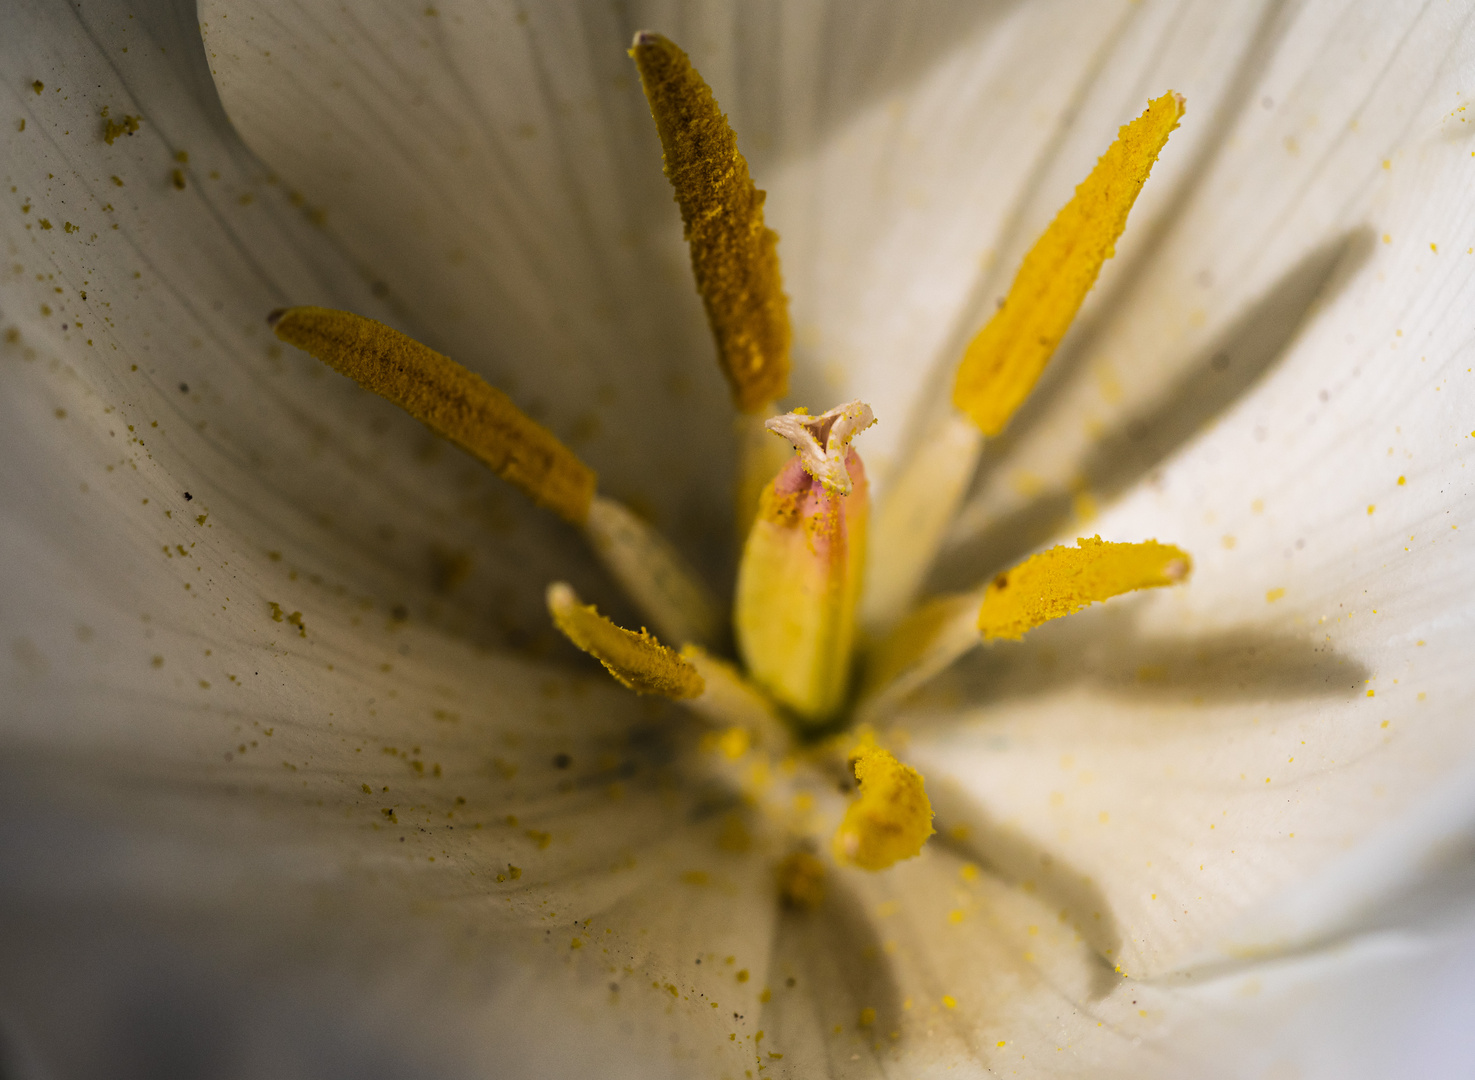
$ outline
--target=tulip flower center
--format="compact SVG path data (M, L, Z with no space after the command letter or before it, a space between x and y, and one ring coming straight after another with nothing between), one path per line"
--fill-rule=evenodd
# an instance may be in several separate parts
M1130 208L1184 109L1180 96L1165 93L1126 127L1027 255L1003 304L968 346L956 372L950 415L893 478L872 525L869 483L853 439L877 420L869 406L857 400L815 416L801 408L765 420L788 391L790 333L774 232L763 223L764 192L757 189L714 95L679 48L658 34L640 33L630 49L654 117L717 353L744 427L736 515L745 535L731 619L738 663L723 658L725 607L654 527L597 489L597 475L550 432L474 373L382 324L345 312L300 306L271 314L276 334L403 408L585 534L592 551L657 631L617 627L560 581L548 585L547 606L557 629L631 691L677 700L723 732L711 741L718 756L734 762L761 750L853 776L856 791L825 846L789 820L790 850L775 867L779 891L788 903L814 907L823 892L825 851L837 863L877 872L918 854L934 829L923 777L878 743L869 722L966 651L986 641L1017 639L1034 627L1126 592L1182 583L1192 567L1188 554L1169 544L1104 542L1099 537L1041 552L969 592L916 603L917 588L973 470L983 438L1001 432L1037 381L1125 227ZM789 441L793 455L775 454L773 434Z

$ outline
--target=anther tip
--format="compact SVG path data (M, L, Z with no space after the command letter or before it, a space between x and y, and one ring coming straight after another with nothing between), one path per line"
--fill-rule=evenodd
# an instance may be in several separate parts
M660 40L660 35L656 32L645 30L640 30L635 33L632 43L632 48L638 48L642 46L653 44Z
M268 314L266 321L269 327L275 328L286 313L287 308L277 308Z
M565 582L557 581L548 585L545 592L545 601L550 613L557 614L579 604L579 598L571 586Z

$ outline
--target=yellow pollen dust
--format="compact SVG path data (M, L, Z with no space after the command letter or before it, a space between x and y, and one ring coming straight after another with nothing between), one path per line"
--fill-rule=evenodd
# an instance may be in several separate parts
M921 774L879 747L862 742L852 752L853 770L859 785L859 795L849 806L833 841L833 850L838 861L874 871L886 869L898 861L916 856L934 831L932 824L933 813Z
M749 413L761 412L787 393L791 331L776 248L778 235L763 223L764 192L754 186L732 130L711 91L680 48L659 34L640 32L629 53L637 66L664 151L664 169L680 206L695 279L738 410Z
M775 870L780 897L784 904L794 910L813 910L819 907L824 897L824 880L825 870L823 862L809 851L798 850L791 853L779 862Z
M1001 308L969 344L955 378L953 402L987 436L997 435L1025 400L1075 316L1126 225L1128 214L1156 159L1185 110L1182 97L1170 92L1151 102L1143 115L1120 129L1118 137L1025 258Z
M506 395L454 361L382 323L344 311L314 307L293 307L273 313L269 320L278 338L297 346L374 393L384 397L475 456L538 503L578 526L585 522L596 487L596 474L545 428L519 410Z
M593 605L583 605L571 586L557 581L548 587L546 601L549 612L560 631L578 648L599 660L617 681L637 693L657 695L673 699L695 698L704 692L705 682L695 667L643 629L638 633L621 628L600 614Z
M978 626L985 640L1022 638L1027 631L1053 619L1069 615L1097 602L1135 590L1173 585L1185 580L1191 569L1191 557L1178 547L1153 541L1137 543L1103 542L1099 536L1079 539L1077 548L1061 545L1035 555L997 578L989 585L979 611Z

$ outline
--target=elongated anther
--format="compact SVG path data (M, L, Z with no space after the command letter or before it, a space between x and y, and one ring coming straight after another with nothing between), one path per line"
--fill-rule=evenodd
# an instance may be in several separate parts
M932 825L933 813L922 776L880 747L863 743L851 752L852 767L859 786L858 797L850 804L833 840L833 850L838 861L873 871L883 870L902 860L919 854L926 841L935 831Z
M1078 547L1058 546L1035 555L989 583L979 610L977 624L984 640L1018 640L1030 629L1125 592L1180 584L1188 577L1193 563L1189 554L1176 546L1151 540L1139 543L1104 542L1098 537L1078 539Z
M763 224L764 192L755 188L733 132L709 88L680 47L657 33L639 32L631 49L664 151L664 167L680 207L695 278L717 346L719 359L739 410L751 413L765 410L787 393L791 331L777 253L778 235Z
M954 382L953 402L986 436L998 435L1029 394L1070 325L1126 224L1128 214L1158 155L1185 110L1182 96L1170 92L1152 101L1140 117L1121 128L1118 137L1025 258L1003 304L968 346Z
M983 586L968 592L936 597L916 607L870 653L856 711L861 722L876 722L886 711L985 640L1017 639L1030 629L1128 591L1181 584L1191 571L1191 557L1178 547L1151 541L1139 544L1103 542L1098 538L1080 540L1077 548L1062 546L1037 554Z
M584 524L596 486L596 475L549 431L519 410L506 395L454 361L384 324L345 311L305 306L278 310L268 318L278 338L299 347L372 392L386 398L488 465L495 473L571 523Z
M576 647L598 659L617 681L640 694L651 694L679 700L698 697L705 688L704 680L694 667L674 651L663 645L643 629L637 633L619 627L599 613L593 605L584 605L569 584L557 581L548 587L546 595L547 607L557 627Z

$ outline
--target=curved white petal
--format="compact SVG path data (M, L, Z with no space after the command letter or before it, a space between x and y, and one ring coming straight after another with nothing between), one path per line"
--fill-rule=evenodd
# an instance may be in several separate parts
M798 392L886 401L899 440L927 369L946 354L1119 122L1167 82L1211 118L1176 135L1073 344L1014 440L1030 482L991 463L945 579L1034 541L1053 515L998 493L1087 476L1103 496L1130 492L1096 527L1116 540L1158 535L1195 551L1195 583L1173 596L1120 601L989 655L904 716L944 832L923 856L884 876L836 875L828 908L809 916L774 911L762 830L745 852L721 837L732 796L702 779L686 735L607 686L482 645L538 644L538 589L555 572L598 596L599 582L572 538L378 402L268 342L261 316L284 302L330 303L390 319L490 375L581 445L617 495L641 495L689 550L720 533L727 498L671 468L668 438L704 465L726 454L726 411L643 105L618 53L634 27L600 8L583 21L475 6L338 12L219 3L201 9L214 75L250 143L327 217L314 233L215 110L190 20L24 7L0 64L27 130L0 132L16 192L2 222L15 270L0 283L8 365L0 429L17 467L3 473L8 801L29 823L13 832L4 924L29 959L0 978L17 1001L67 924L121 926L229 969L257 957L246 999L342 1001L324 1012L410 1056L424 1045L465 1071L832 1074L969 1069L1057 1075L1173 1074L1258 1017L1225 1004L1244 968L1272 950L1321 948L1402 920L1395 887L1414 870L1402 852L1461 834L1465 804L1421 798L1467 767L1464 591L1460 410L1463 280L1452 180L1468 152L1451 96L1467 67L1465 28L1443 10L1361 21L1340 10L1047 4L959 11L896 31L885 12L808 9L750 22L725 9L636 13L687 43L734 117L781 230L800 331ZM1112 400L1086 415L1106 424L1156 414L1169 450L1218 409L1223 418L1140 488L1145 454L1110 438L1097 465L1070 414L1089 371ZM1335 994L1314 953L1309 972L1270 971L1328 1022L1378 1007L1379 998ZM1271 377L1168 399L1180 375L1267 365L1285 352ZM145 117L137 135L102 144L101 107ZM192 913L236 942L223 943L152 924ZM1411 986L1431 968L1411 950L1381 976ZM1292 1060L1329 1029L1282 1027ZM135 986L103 960L98 985Z
M608 686L507 651L548 641L538 597L544 578L571 575L602 589L577 541L391 410L269 341L264 314L290 299L308 299L394 318L355 269L232 136L212 98L192 25L166 10L148 19L94 4L83 12L37 4L13 12L2 61L11 108L28 120L0 132L13 191L0 222L11 262L0 290L5 352L3 501L5 752L7 954L50 940L65 957L59 920L116 929L119 942L152 938L173 955L155 970L190 972L192 951L215 952L210 940L225 932L259 957L285 996L304 995L302 956L316 957L329 979L353 979L360 939L324 932L337 923L383 943L388 956L342 1024L368 1023L420 942L478 926L507 965L491 991L468 994L478 1009L502 996L606 1001L605 948L570 985L533 988L548 919L618 912L622 962L642 979L700 988L674 956L693 940L763 958L770 912L761 844L744 856L718 848L712 834L722 802L670 764L689 753L664 720ZM37 1039L61 1016L89 1016L62 979L26 989L33 966L7 969L4 1000L24 999L46 1016ZM666 909L644 918L643 896L670 904L687 871L713 863L709 887L681 907L693 930L684 936ZM105 144L100 110L143 117L137 133ZM528 1021L461 1052L516 1046L533 1028ZM125 989L130 980L104 956L96 962L97 985ZM666 1006L630 1006L666 1040ZM105 1023L94 1047L104 1058L127 1048ZM640 941L642 922L667 928L655 942ZM55 1042L35 1049L44 1061L70 1052ZM694 824L669 837L672 814ZM88 1008L111 1010L106 990Z
M1471 147L1461 128L1460 93L1475 42L1463 16L1421 9L1396 31L1312 7L1297 14L1228 131L1222 149L1120 310L1103 315L1015 446L1024 456L1122 483L1191 431L1174 412L1217 421L1099 520L1073 527L1118 539L1160 537L1195 553L1193 582L1171 594L1120 603L1037 633L1019 649L990 651L961 683L976 690L973 725L930 736L914 756L927 774L954 783L951 813L1025 876L1043 861L1079 917L1091 901L1115 927L1100 949L1134 976L1196 970L1315 942L1351 926L1471 818L1469 805L1435 793L1461 788L1475 758L1464 664L1475 630L1464 604L1475 574L1460 537L1470 525L1467 331L1462 317L1471 300L1463 190ZM994 495L1006 481L1002 467L986 474L969 555L985 564L1018 540L1000 526L1051 528L1062 508L1046 496L1014 516ZM1114 422L1150 417L1161 427L1091 436L1086 380L1109 359L1125 388Z
M233 120L250 145L325 211L326 227L412 311L423 339L486 376L566 439L598 469L604 491L640 506L707 571L720 574L729 549L728 494L709 483L731 459L729 407L694 289L654 130L632 63L624 54L635 27L606 6L575 12L463 3L420 6L366 5L330 16L308 4L202 3L200 18L213 73Z

